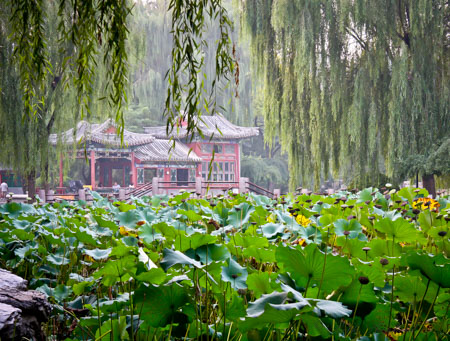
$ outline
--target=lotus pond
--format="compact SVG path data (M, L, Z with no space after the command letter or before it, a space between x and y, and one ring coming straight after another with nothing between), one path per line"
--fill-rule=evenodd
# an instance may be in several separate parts
M30 287L46 294L53 307L51 320L43 327L50 340L318 340L444 340L449 330L450 277L449 240L450 201L448 197L428 201L426 191L407 188L382 192L369 188L356 193L341 192L331 196L310 195L288 196L275 200L253 194L199 199L183 193L174 197L151 197L121 202L111 202L94 194L95 200L90 206L83 202L34 205L11 203L0 206L0 265L27 279Z

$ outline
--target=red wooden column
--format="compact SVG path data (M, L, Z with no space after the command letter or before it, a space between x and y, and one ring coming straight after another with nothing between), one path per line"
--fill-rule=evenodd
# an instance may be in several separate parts
M235 146L236 160L235 174L236 180L234 181L239 182L240 176L240 147L238 141Z
M137 174L136 163L135 156L134 152L131 152L131 183L135 188L137 185Z
M92 190L94 190L96 185L95 174L95 151L91 150L90 152L91 168L91 182Z
M59 171L59 187L63 187L63 157L62 152L60 156Z

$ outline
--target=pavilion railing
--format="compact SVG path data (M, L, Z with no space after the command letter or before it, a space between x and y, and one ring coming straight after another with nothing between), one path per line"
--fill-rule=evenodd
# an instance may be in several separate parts
M247 183L248 189L249 191L260 195L264 195L268 197L273 198L274 197L274 193L268 190L253 183L249 182Z

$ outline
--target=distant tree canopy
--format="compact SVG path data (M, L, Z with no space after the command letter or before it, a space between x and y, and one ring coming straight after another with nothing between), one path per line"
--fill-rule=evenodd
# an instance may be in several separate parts
M450 96L449 71L450 7L447 0L385 0L381 1L363 0L358 1L338 0L244 0L241 5L246 31L251 36L251 48L259 74L264 80L264 112L267 142L279 136L283 148L289 155L291 188L299 183L319 185L321 177L327 178L330 173L350 179L360 186L376 183L382 173L394 181L419 173L423 176L450 172L449 161L450 122L449 103Z

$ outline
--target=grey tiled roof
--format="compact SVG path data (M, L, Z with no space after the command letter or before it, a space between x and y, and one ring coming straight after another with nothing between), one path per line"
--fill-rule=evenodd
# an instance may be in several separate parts
M135 156L143 162L166 162L170 161L177 162L201 162L202 160L198 155L193 152L190 148L183 144L175 141L175 146L171 149L174 141L156 139L154 142L147 144L139 146L135 151Z
M49 137L49 142L55 146L60 141L64 144L82 143L90 141L115 147L120 147L137 146L153 142L155 139L151 134L143 134L131 132L125 129L123 133L123 145L120 137L115 133L107 133L106 131L111 127L117 128L117 126L111 118L101 124L91 124L85 121L78 122L76 129L72 128L60 134L51 134Z
M235 125L230 122L221 114L217 114L213 116L201 116L199 124L199 127L205 137L213 137L220 139L238 139L256 136L260 135L258 127L243 127ZM157 138L166 139L171 137L184 138L187 136L187 131L185 127L175 127L168 135L166 131L166 126L161 126L157 127L145 127L144 129L145 133L151 134Z

